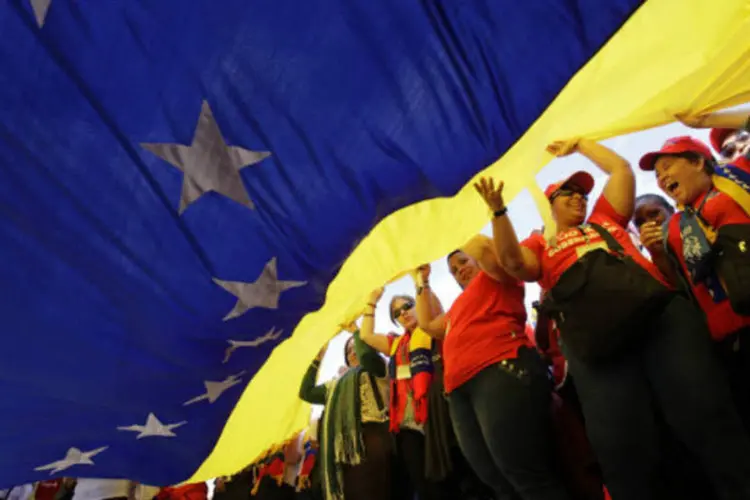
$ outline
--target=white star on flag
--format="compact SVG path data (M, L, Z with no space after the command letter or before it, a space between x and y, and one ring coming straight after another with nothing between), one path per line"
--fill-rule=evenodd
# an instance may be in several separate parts
M224 380L219 382L213 381L203 381L207 391L203 394L187 401L182 406L186 406L206 400L211 404L217 400L226 390L242 382L241 377L245 373L244 371L236 375L231 375Z
M278 339L283 332L283 330L277 330L273 327L263 335L252 340L247 341L231 340L227 340L230 345L226 350L223 363L227 363L236 349L246 347L256 347L270 341Z
M184 173L179 210L180 215L192 203L208 192L217 192L253 210L254 206L240 175L240 170L246 167L260 162L269 156L270 152L256 152L237 146L230 146L226 144L208 102L204 100L191 144L187 145L172 143L142 143L142 147L171 164Z
M35 16L39 28L43 27L47 14L49 8L52 0L30 0L30 3Z
M76 465L94 465L92 458L93 457L109 448L107 446L84 452L77 448L71 447L64 458L43 466L36 467L34 471L42 471L51 470L50 475L60 472Z
M118 430L125 431L139 432L137 439L156 436L165 437L175 437L173 430L187 423L185 420L177 423L164 425L153 413L149 413L145 425L134 425L117 427Z
M221 280L213 277L213 281L238 299L233 309L224 317L224 321L241 316L251 308L258 307L269 309L278 309L280 294L289 289L306 285L307 281L279 281L275 256L265 266L257 280L251 283Z

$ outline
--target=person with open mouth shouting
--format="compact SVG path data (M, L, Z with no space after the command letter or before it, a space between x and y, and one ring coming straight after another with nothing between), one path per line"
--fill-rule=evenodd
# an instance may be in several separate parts
M578 152L591 161L609 177L602 194L587 217L588 198L595 181L587 172L578 172L547 187L546 192L557 229L549 240L537 234L519 243L503 199L503 184L484 178L475 186L493 213L494 244L501 263L509 274L526 281L538 281L546 293L542 306L554 319L561 335L562 347L581 399L588 435L603 468L605 484L614 500L644 500L669 497L658 471L660 457L655 420L656 405L664 415L669 425L708 469L721 498L750 498L750 441L736 412L722 371L711 351L711 344L701 312L683 295L676 292L657 267L640 252L626 230L635 208L635 178L630 164L616 153L588 139L552 143L547 150L558 157Z

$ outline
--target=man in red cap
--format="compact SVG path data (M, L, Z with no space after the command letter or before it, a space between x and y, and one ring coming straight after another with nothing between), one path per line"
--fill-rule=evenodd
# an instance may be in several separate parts
M676 257L677 267L669 259L653 258L664 274L676 278L678 273L683 277L706 316L711 334L724 365L728 370L736 404L747 428L750 429L750 380L747 375L750 365L750 314L736 306L736 295L730 285L743 273L731 271L732 277L721 271L726 264L746 268L750 266L750 255L732 256L731 248L741 249L745 238L750 244L750 216L730 192L718 188L719 178L727 182L724 172L737 174L734 190L745 191L741 177L750 174L750 165L744 157L742 162L727 166L717 165L708 146L688 135L667 140L660 150L648 153L640 159L640 168L646 171L655 171L659 187L683 209L669 220L665 226L667 238L663 238L663 229L654 227L643 229L642 240L652 256L663 256L668 253ZM713 129L711 136L715 148L720 149L721 129ZM730 239L736 244L722 243ZM748 289L746 283L739 288ZM720 168L719 176L714 174Z

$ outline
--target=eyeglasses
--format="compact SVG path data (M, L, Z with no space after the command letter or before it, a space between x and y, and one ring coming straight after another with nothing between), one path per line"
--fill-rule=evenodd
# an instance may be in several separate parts
M584 201L588 201L588 195L583 192L583 191L579 189L569 188L561 188L556 191L551 195L550 199L550 203L554 201L557 197L561 196L570 197L577 194L582 197Z
M395 308L392 312L392 317L393 315L394 320L400 318L402 314L410 310L415 307L415 302L409 301L403 304L399 307Z

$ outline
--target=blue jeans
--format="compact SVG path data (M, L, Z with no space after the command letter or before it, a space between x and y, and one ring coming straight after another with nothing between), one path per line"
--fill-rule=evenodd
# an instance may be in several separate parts
M498 499L507 500L521 498L525 500L565 500L569 498L553 467L553 444L551 420L551 383L546 367L536 352L528 348L521 348L518 358L489 366L452 392L448 397L451 417L460 448L479 477L495 491Z
M726 379L713 354L713 347L701 312L684 297L676 295L654 318L644 318L645 339L635 344L616 358L594 366L581 362L562 345L580 398L585 418L587 433L603 469L605 483L614 500L648 500L665 497L658 471L660 458L654 404L658 405L667 422L680 440L689 447L710 475L721 499L750 499L750 441L734 408Z

